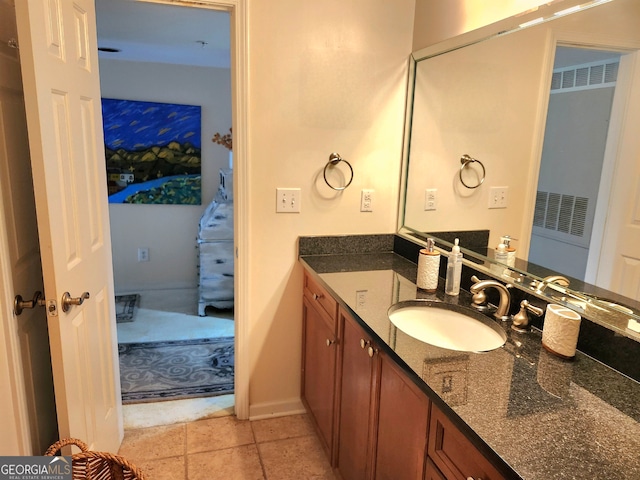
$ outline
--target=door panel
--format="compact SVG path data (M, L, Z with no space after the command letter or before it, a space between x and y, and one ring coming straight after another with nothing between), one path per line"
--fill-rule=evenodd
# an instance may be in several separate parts
M16 8L38 224L41 250L58 420L61 437L77 437L88 443L91 449L117 452L123 433L114 307L113 281L99 84L95 14L93 0L29 0L16 3ZM61 301L65 292L76 298L88 291L90 298L64 312Z

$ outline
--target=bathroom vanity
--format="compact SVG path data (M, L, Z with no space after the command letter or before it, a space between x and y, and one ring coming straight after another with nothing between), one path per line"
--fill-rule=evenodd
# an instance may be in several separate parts
M377 478L410 479L508 479L543 480L569 478L640 479L640 383L579 352L571 362L554 356L541 347L541 332L535 328L523 334L511 330L507 322L500 322L507 335L505 346L483 353L447 350L418 341L395 327L386 314L391 306L401 301L420 299L463 305L471 304L471 295L463 290L458 298L443 294L443 279L434 295L416 289L416 263L395 252L388 235L370 245L345 248L345 236L326 242L344 253L334 254L323 247L313 249L301 238L300 260L304 268L302 396L333 466L344 480Z

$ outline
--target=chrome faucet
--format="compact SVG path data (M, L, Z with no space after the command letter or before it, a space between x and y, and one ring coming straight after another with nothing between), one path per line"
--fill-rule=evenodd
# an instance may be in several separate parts
M531 287L534 288L537 293L541 293L546 289L547 285L552 283L564 287L568 287L571 281L565 277L561 275L551 275L553 276L548 276L544 278L538 282L534 281L531 283Z
M481 309L486 299L485 289L489 287L497 288L500 298L499 304L495 313L494 312L494 317L501 320L508 320L509 318L508 314L510 306L510 293L507 286L493 279L480 280L475 275L471 278L475 283L470 287L470 291L473 295L473 299L474 307Z

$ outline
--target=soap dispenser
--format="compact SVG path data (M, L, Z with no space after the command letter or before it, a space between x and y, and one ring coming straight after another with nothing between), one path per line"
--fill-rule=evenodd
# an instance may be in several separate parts
M502 236L502 243L506 246L507 256L507 262L506 262L509 267L514 267L516 258L516 251L515 247L511 244L512 238L508 235Z
M505 265L507 267L508 255L505 243L500 243L497 247L494 252L494 256L495 262L490 268L493 273L499 276L503 275L505 271Z
M440 254L434 247L436 242L431 238L427 238L427 248L420 250L418 261L417 284L418 288L425 290L428 292L434 292L437 290L440 261Z
M448 257L445 286L445 293L454 296L459 295L462 267L462 261L463 255L460 251L459 243L459 239L456 238L451 252Z

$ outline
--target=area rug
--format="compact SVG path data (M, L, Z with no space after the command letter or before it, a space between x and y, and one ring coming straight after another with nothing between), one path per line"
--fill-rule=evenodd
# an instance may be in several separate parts
M213 396L233 393L234 385L234 337L223 337L221 338L138 343L119 344L120 374L123 404L137 403L188 398Z
M137 294L131 294L127 295L120 295L115 297L116 321L118 323L134 322L135 310L139 300L140 296Z

